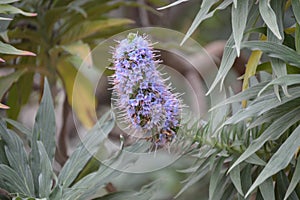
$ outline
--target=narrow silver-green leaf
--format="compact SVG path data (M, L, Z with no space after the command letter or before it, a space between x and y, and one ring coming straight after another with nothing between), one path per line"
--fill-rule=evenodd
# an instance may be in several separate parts
M284 45L279 44L274 42L266 41L244 41L241 46L244 47L249 48L253 50L260 50L272 57L278 58L286 62L296 66L296 67L300 68L300 54L299 54L294 50Z
M281 35L278 27L276 14L275 14L270 5L270 0L261 0L263 1L259 1L259 7L260 13L264 21L268 27L274 34L278 39L282 39L282 37Z
M5 124L1 119L0 122L0 135L3 140L5 143L5 151L7 159L11 168L17 172L19 177L24 181L22 181L24 184L24 188L26 188L26 194L30 196L34 194L34 190L33 179L32 174L30 170L27 156L22 140L12 131L8 131Z
M13 19L5 17L0 17L0 20L11 21Z
M300 1L298 0L292 0L291 3L292 1L292 6L294 15L298 24L300 24L300 11L299 13L300 7Z
M209 9L219 0L203 0L199 11L194 19L192 24L187 32L184 37L181 43L181 45L191 36L196 29L201 23L203 20L207 18L207 14L209 11Z
M51 162L53 162L56 145L55 142L55 137L56 129L54 109L51 95L49 85L47 79L45 79L44 84L44 92L38 111L36 115L32 138L31 142L30 163L34 181L36 195L38 195L39 185L39 176L41 172L40 159L40 155L37 141L41 141L45 147L46 151Z
M26 56L35 56L35 54L31 52L28 51L20 50L16 48L9 44L4 43L0 41L0 53L5 54L19 55Z
M0 3L1 4L7 4L17 2L21 0L1 0Z
M25 16L34 16L38 15L36 13L32 13L26 12L16 7L6 4L2 4L1 6L0 4L0 13L11 14L21 14Z
M274 191L273 180L272 178L269 178L263 182L259 187L261 193L264 199L273 200L275 200L275 195Z
M157 8L157 10L161 10L169 8L180 4L184 2L187 2L189 0L178 0L174 2L162 7Z
M102 165L98 171L93 173L89 174L76 183L70 190L65 190L68 192L63 193L63 199L66 200L80 199L81 200L89 199L92 195L94 195L99 188L103 187L110 181L115 177L121 174L121 172L119 171L104 165Z
M222 57L221 64L216 77L213 82L208 91L206 94L206 95L210 94L219 82L221 82L220 85L221 90L224 81L227 74L231 68L237 56L237 53L235 49L234 48L234 42L232 34L226 43Z
M225 174L221 172L224 162L225 158L223 157L221 158L219 158L219 159L215 165L215 167L212 172L211 179L210 177L209 192L209 198L210 200L214 200L214 198L213 198L215 194L213 193L219 192L216 190L218 185L219 185L221 180L224 175Z
M223 126L229 124L235 124L250 117L254 117L259 116L271 110L272 109L285 104L285 103L290 102L300 97L300 92L299 87L292 87L288 89L289 93L294 94L290 97L289 97L281 95L281 101L278 100L273 92L259 97L252 102L247 108L243 109L241 109L231 117L229 119L224 122Z
M290 162L295 153L299 146L300 142L300 126L298 126L292 133L288 138L280 147L276 152L271 158L263 170L259 175L253 184L248 191L246 195L247 196L259 185L265 181L265 180L278 172L286 167Z
M274 140L281 136L288 128L300 120L300 114L299 116L300 109L299 105L298 107L279 118L275 121L256 139L251 142L249 146L245 151L230 168L229 172L235 167L246 159L253 154L262 147L265 143L266 142L270 140Z
M237 94L226 99L217 105L210 109L211 110L213 110L219 107L229 104L237 102L241 102L242 100L246 100L251 99L256 97L258 92L270 82L268 81L266 82L262 82L255 85L250 88L247 89L241 92L237 93Z
M49 195L50 194L53 183L52 177L53 177L52 163L51 162L49 158L45 148L42 142L41 141L37 141L40 156L40 160L41 172L39 175L39 196L42 198L47 198Z
M42 142L45 148L49 158L52 162L54 158L55 148L56 148L55 139L56 129L55 116L53 103L49 85L47 79L45 79L44 84L44 91L43 95L38 111L36 115L33 133L38 140Z
M31 193L26 186L26 184L24 181L16 171L6 165L2 164L0 164L0 180L1 182L5 182L8 188L5 188L6 190L11 192L12 193L21 193L26 195L31 196L30 193Z
M237 166L230 172L230 176L231 180L235 187L238 192L243 196L244 196L244 194L242 190L241 180L240 173L240 169L239 165Z
M297 98L293 100L281 105L279 105L261 115L254 120L256 121L251 122L251 123L248 127L248 129L261 125L265 123L271 122L279 118L283 115L283 113L289 112L299 105L299 98Z
M96 148L107 136L110 132L114 126L114 116L112 112L107 112L91 130L87 134L82 143L80 143L68 160L61 171L57 182L65 188L69 186L74 181L78 174L83 168L92 156L92 152L88 152L90 151L86 148L86 146L90 149Z
M233 37L235 42L235 46L237 53L238 58L240 55L240 47L244 32L246 25L248 14L248 0L244 0L242 1L236 1L236 6L232 6L232 10L231 12L232 16L231 19L232 25L232 29Z
M283 18L283 10L285 5L285 1L283 0L279 0L277 1L272 1L271 4L277 17L276 21L277 21L278 26L280 34L283 36L284 36ZM270 60L273 72L275 76L275 77L279 77L284 76L287 74L287 70L286 63L285 63L281 60L277 58L270 58ZM282 36L282 39L278 39L268 27L267 32L267 36L268 41L274 42L280 44L281 44L284 39ZM278 85L274 85L274 91L278 99L280 100ZM282 85L282 88L286 96L289 96L287 91L287 87L286 85Z
M261 90L258 94L259 97L263 91L264 92L266 88L272 85L283 85L288 86L296 84L299 84L300 82L300 75L298 74L290 74L288 75L284 75L277 78L273 80L269 83L263 88Z
M260 158L257 154L253 153L255 154L253 154L245 160L245 162L250 163L256 165L265 166L266 164L266 162Z
M276 177L275 194L277 199L284 199L284 195L287 190L289 184L289 180L288 175L284 170L280 170L282 171L278 172ZM291 200L299 200L298 196L295 191L293 191L288 199Z
M197 171L190 176L187 180L188 181L175 196L174 198L177 198L185 191L191 186L201 179L202 178L208 173L209 169L209 159L206 159L199 167Z
M24 125L17 121L7 118L3 119L8 123L10 124L19 131L25 135L26 135L26 136L30 141L32 136L32 131L28 128L24 126Z
M296 187L298 183L299 185L300 179L300 156L298 156L297 162L294 173L293 174L290 184L286 192L284 199L285 200L289 197Z
M209 18L212 17L217 10L221 10L224 9L229 6L232 2L232 0L225 0L218 6L213 10L210 13L209 11L211 8L218 0L203 0L201 6L201 7L188 31L187 32L184 37L180 45L184 45L183 44L193 33L197 28L204 20Z

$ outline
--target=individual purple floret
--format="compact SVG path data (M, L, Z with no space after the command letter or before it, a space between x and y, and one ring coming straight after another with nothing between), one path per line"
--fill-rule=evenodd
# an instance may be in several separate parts
M155 60L155 55L152 47L146 38L137 34L130 33L127 38L119 42L113 53L113 67L110 68L115 71L111 78L114 93L117 98L118 109L122 111L124 115L124 119L129 122L130 126L139 131L151 134L152 141L158 144L162 145L173 140L179 127L179 122L181 107L180 102L176 95L171 92L169 87L165 83L157 69L158 61Z

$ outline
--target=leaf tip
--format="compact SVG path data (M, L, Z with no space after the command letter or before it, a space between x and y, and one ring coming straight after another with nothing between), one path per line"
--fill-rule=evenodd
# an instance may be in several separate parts
M0 104L0 109L10 109L10 107L1 103Z
M32 52L28 51L24 51L21 55L28 56L36 56L36 54Z

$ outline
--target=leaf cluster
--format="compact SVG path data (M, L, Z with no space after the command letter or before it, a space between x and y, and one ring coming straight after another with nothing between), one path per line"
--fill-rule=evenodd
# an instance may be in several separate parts
M209 192L209 199L247 199L251 198L258 199L300 199L300 158L298 152L300 144L300 128L299 124L300 102L299 90L300 86L300 44L299 26L300 22L300 3L296 0L287 1L279 0L259 1L245 0L241 1L231 0L203 0L200 8L182 43L188 38L205 19L212 17L216 11L231 8L232 33L226 44L218 73L207 94L211 93L219 84L221 89L224 81L236 58L240 56L241 49L247 49L251 52L243 78L243 91L228 98L211 109L215 111L227 107L228 112L218 117L223 117L225 121L216 129L212 128L213 117L206 125L196 131L195 144L199 145L194 151L194 155L198 158L194 166L182 171L191 174L179 195L192 185L207 175L210 175ZM230 112L230 106L241 103L237 112ZM292 22L292 28L286 25L287 20ZM293 18L286 14L292 12ZM250 84L255 79L257 84Z

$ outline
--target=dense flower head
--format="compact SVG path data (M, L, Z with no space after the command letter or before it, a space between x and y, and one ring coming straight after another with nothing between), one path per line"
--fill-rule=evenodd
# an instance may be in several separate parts
M113 55L113 67L110 68L116 72L111 76L111 81L113 85L113 91L117 99L119 109L124 112L124 119L129 122L130 126L139 131L142 131L146 133L151 133L152 139L156 144L164 144L173 140L179 127L179 120L181 108L180 102L176 95L171 92L170 88L166 85L157 68L159 61L155 60L156 56L151 45L145 36L141 36L137 34L130 33L127 38L120 41L114 50Z

